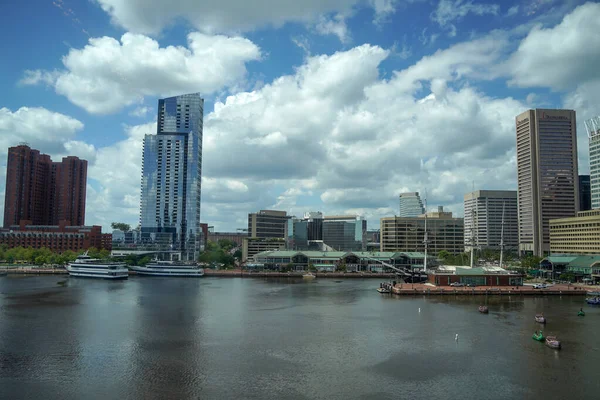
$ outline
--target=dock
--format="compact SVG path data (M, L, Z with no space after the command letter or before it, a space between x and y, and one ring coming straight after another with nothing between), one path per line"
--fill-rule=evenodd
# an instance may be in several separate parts
M392 290L392 294L404 296L428 295L437 296L441 295L454 296L480 296L484 295L505 296L543 296L548 295L571 296L583 296L587 295L587 289L582 287L563 284L550 286L544 289L534 289L533 286L526 285L522 286L510 286L492 287L488 286L466 287L451 287L449 286L437 287L424 284L416 284L405 283L397 284Z

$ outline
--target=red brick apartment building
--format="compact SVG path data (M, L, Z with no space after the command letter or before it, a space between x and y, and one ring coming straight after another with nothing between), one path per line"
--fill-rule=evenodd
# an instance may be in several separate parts
M19 225L12 225L7 229L0 229L0 245L4 244L11 248L17 247L46 248L59 253L69 250L76 251L92 248L111 250L112 237L107 241L107 236L102 234L101 230L101 226L71 226L68 220L61 220L58 225L33 225L32 221L22 220ZM105 247L107 242L110 247Z
M87 176L87 161L74 156L64 157L61 162L53 162L49 156L23 144L9 149L8 153L4 216L4 228L9 228L14 225L19 225L21 220L30 221L32 225L59 225L59 221L64 220L71 221L74 226L85 226L85 218L86 186Z

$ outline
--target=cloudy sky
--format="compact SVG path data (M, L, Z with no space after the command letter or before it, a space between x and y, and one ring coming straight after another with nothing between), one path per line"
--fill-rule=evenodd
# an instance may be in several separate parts
M570 0L178 0L34 0L1 6L0 29L3 38L0 82L0 210L4 202L7 148L24 141L54 158L74 154L89 161L86 223L108 227L113 220L138 225L142 138L155 130L157 98L198 91L205 97L202 220L222 231L246 226L248 212L269 208L284 210L296 215L310 210L328 213L359 213L368 217L369 227L379 227L379 218L397 213L397 195L404 191L427 191L430 208L442 204L461 216L463 194L472 189L516 189L514 116L529 108L571 108L577 110L580 174L589 171L584 120L600 113L600 3Z

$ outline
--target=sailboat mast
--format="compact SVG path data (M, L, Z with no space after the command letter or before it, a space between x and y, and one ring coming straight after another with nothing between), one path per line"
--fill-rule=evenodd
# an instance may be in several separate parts
M475 237L475 216L477 204L477 200L473 191L473 201L471 211L471 239L470 260L470 267L473 268L474 264L474 259Z
M500 258L499 265L501 269L503 265L503 258L504 238L505 210L505 202L503 202L502 216L501 229L500 250Z
M428 247L427 226L427 191L426 189L425 202L425 221L424 238L424 242L423 240L424 246L424 271L426 274L427 270L427 253Z

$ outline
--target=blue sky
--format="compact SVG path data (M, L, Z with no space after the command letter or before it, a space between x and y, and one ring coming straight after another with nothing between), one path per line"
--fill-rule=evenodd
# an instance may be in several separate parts
M145 133L153 133L158 97L199 91L205 96L205 120L202 219L221 231L244 227L248 212L274 207L298 215L310 210L328 213L359 213L368 217L370 227L378 227L380 217L396 213L398 192L428 190L430 206L443 205L462 216L462 197L475 181L476 188L515 189L514 140L514 116L530 107L572 107L578 112L580 173L588 172L587 141L582 121L600 113L600 4L595 2L550 0L503 1L455 0L313 0L245 1L241 0L160 2L156 0L34 0L4 6L0 18L4 59L0 66L0 146L3 150L23 140L54 157L72 154L90 160L86 223L107 226L114 220L138 224L141 141ZM4 200L6 150L0 153L0 206Z

